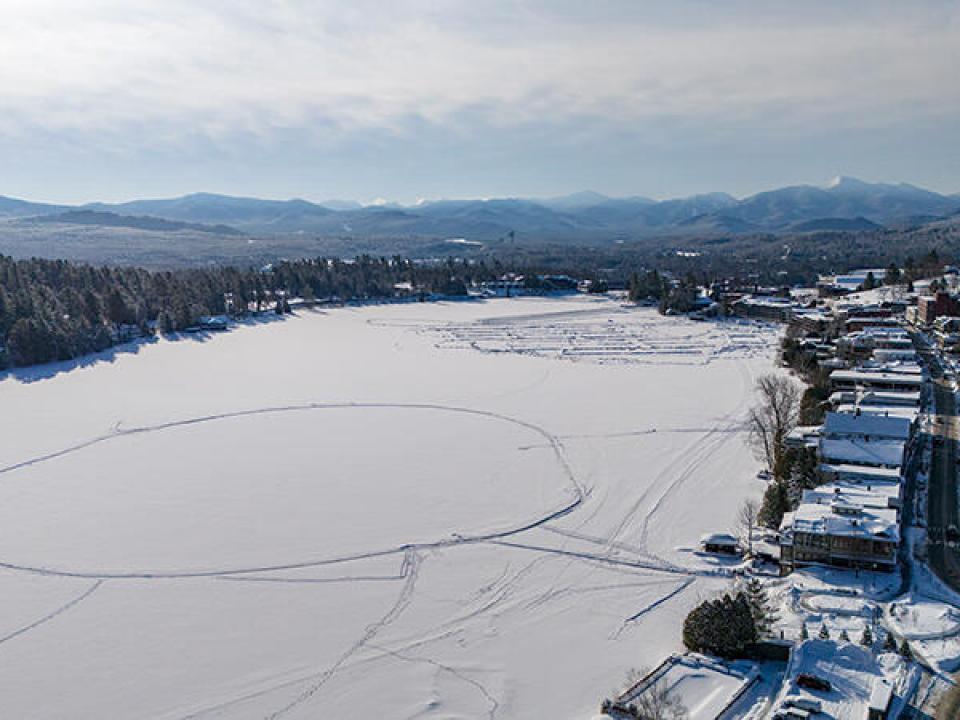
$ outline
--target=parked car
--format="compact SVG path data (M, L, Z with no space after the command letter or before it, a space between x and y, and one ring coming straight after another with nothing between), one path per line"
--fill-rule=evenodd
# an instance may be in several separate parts
M809 673L800 673L797 677L796 682L798 686L826 692L832 690L832 686L829 681Z

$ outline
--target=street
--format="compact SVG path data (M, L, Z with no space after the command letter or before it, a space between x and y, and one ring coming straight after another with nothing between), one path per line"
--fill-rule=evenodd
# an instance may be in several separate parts
M955 590L960 590L960 555L957 548L960 541L960 513L958 507L956 472L956 442L960 435L954 395L950 381L944 377L944 369L939 353L927 346L921 346L921 353L930 372L933 398L932 426L930 430L932 449L929 479L928 510L929 563L940 578Z

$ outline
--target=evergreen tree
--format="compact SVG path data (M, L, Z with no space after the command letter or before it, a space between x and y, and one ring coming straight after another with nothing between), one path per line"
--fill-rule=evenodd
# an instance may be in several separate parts
M822 624L820 630L818 634L819 639L826 640L830 639L830 635L828 630L825 624Z
M900 270L895 262L891 262L886 271L884 278L884 283L887 285L895 285L899 283L901 276Z
M883 647L884 652L897 652L897 645L896 640L892 633L888 632L887 631Z
M106 311L107 317L109 321L116 325L123 324L128 324L132 322L134 318L133 314L125 300L119 289L114 289L109 294L107 298Z
M899 653L904 659L909 660L913 660L913 654L911 649L906 638L904 638L901 643L899 649Z
M864 646L869 648L873 646L874 640L872 632L869 625L866 625L861 636L860 640L860 644Z
M766 488L758 517L759 522L766 527L772 529L779 528L784 514L790 510L790 502L788 486L786 482L775 478Z
M849 643L850 639L849 635L846 630L847 629L842 629L839 635L839 640L842 642Z
M805 640L809 639L809 632L805 621L801 626L801 640Z
M165 310L161 310L157 318L157 331L164 334L174 331L173 321L169 313Z
M684 622L683 631L684 642L688 649L730 658L741 657L749 644L756 643L758 636L750 605L744 593L740 592L734 598L727 594L720 598L703 602L689 613Z
M758 636L762 637L770 634L773 625L778 618L770 605L764 586L758 578L753 577L746 583L744 594L749 604Z

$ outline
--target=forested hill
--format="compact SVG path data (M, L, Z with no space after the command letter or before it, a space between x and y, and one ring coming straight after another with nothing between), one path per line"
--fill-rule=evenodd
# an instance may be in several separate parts
M503 269L481 263L470 264L451 260L441 264L421 265L399 258L390 259L361 257L353 261L318 259L283 262L260 270L223 267L162 272L123 267L98 267L59 260L16 260L0 255L0 367L21 366L68 359L103 350L130 337L193 328L204 317L229 313L240 315L286 304L284 298L291 297L340 299L387 298L410 292L410 287L424 293L465 294L468 283L489 279Z

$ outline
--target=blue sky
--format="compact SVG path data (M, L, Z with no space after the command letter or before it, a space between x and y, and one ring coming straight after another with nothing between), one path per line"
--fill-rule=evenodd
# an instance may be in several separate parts
M945 192L960 192L960 2L800 2L559 0L465 1L393 0L0 0L0 194L63 202L167 196L199 191L278 197L414 200L419 198L557 195L588 188L614 195L668 197L721 189L740 196L774 186L802 182L825 183L838 173L885 181L907 181Z

